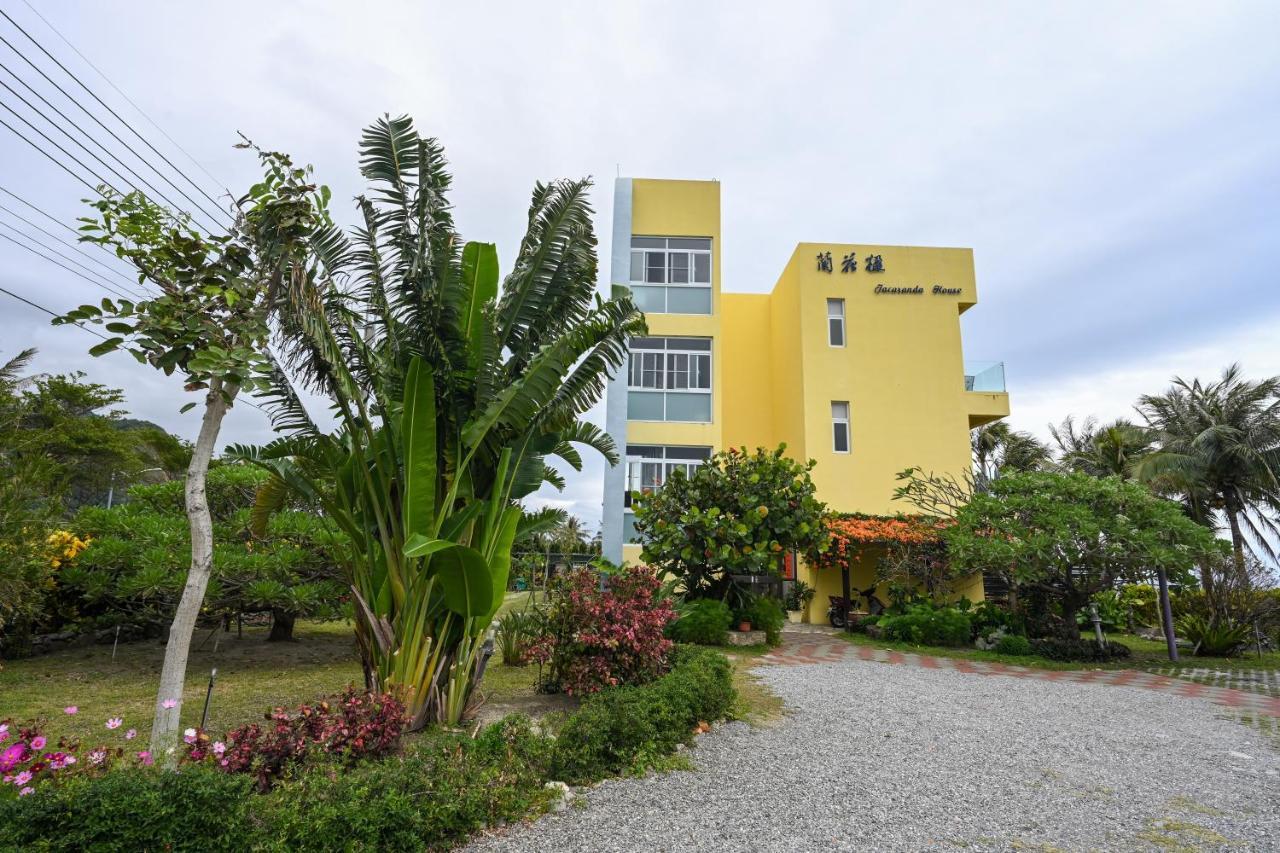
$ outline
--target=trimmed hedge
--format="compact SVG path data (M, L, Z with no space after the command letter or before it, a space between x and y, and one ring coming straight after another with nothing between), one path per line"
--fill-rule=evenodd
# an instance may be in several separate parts
M555 739L535 732L527 718L513 716L489 727L476 739L441 731L416 738L402 755L343 766L331 761L305 764L265 794L253 794L254 777L187 764L174 774L152 769L123 768L97 777L82 776L43 786L32 796L0 798L0 850L199 851L414 850L450 847L485 826L518 819L544 808L553 795L543 787L549 779L584 784L650 764L691 739L697 723L725 718L736 700L728 659L712 649L679 646L668 674L644 686L610 689L589 697L564 723Z
M677 642L711 646L724 645L726 636L732 624L733 614L728 605L719 599L698 599L680 606L678 618L667 626L666 634Z
M1131 650L1121 643L1111 642L1101 646L1096 640L1075 640L1059 638L1041 638L1030 640L1031 653L1053 660L1067 662L1105 662L1118 659L1125 659L1131 657Z

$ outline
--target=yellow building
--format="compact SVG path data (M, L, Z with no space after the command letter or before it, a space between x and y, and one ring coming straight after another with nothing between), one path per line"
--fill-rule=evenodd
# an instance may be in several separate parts
M611 281L629 286L647 318L651 337L633 340L629 365L610 382L605 424L626 460L606 473L603 524L604 555L618 561L639 562L629 498L632 492L659 487L674 467L693 467L721 448L787 445L791 456L818 461L813 473L819 498L835 511L892 514L912 509L891 501L897 473L908 467L959 475L971 467L969 429L1008 415L1002 364L964 364L958 316L978 302L971 249L798 243L769 294L723 292L720 269L721 230L718 182L618 178L615 187ZM801 569L801 576L818 589L809 617L825 614L828 595L839 594L840 576ZM965 594L981 598L980 579ZM853 586L870 587L870 578L858 577Z

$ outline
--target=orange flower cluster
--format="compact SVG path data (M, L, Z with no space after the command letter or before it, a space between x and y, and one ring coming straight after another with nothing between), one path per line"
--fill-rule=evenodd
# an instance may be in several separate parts
M908 516L830 516L823 521L829 537L825 551L809 555L809 562L819 568L840 568L860 562L865 546L892 544L919 544L937 540L942 523L935 520Z

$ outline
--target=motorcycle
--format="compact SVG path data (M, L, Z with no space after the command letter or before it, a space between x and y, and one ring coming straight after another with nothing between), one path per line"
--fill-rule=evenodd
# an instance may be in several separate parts
M828 620L832 627L839 629L845 629L849 623L849 616L855 613L853 601L842 596L830 595L829 599ZM882 615L886 608L876 595L876 587L872 586L864 590L855 590L856 594L866 602L865 615Z

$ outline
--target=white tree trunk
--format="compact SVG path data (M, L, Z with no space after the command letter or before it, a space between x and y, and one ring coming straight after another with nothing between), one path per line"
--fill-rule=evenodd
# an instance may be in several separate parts
M186 478L185 497L191 536L191 567L169 633L156 701L150 747L153 758L169 766L176 763L184 684L191 641L212 569L213 549L212 521L206 495L206 475L217 438L230 401L238 391L238 386L229 386L225 400L220 380L213 379L207 395L201 428L194 447Z

